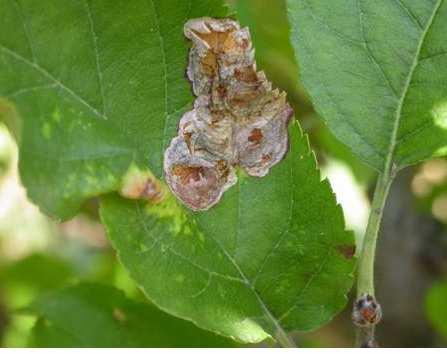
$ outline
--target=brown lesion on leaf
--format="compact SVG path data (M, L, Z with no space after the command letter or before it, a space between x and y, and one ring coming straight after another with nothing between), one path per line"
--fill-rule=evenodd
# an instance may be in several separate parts
M241 67L243 68L235 69L234 71L234 75L237 80L248 83L254 83L258 82L258 76L256 72L253 67Z
M268 154L263 154L262 157L262 163L266 164L267 163L271 160L271 156Z
M233 39L230 35L231 31L230 30L226 31L219 32L215 31L211 28L205 23L204 25L208 28L210 32L206 33L199 31L193 31L197 37L203 40L209 47L211 52L219 54L229 51L235 47L235 43Z
M288 149L288 138L287 125L293 113L284 93L272 88L264 73L257 71L250 34L247 28L241 28L236 21L228 19L198 18L190 20L184 25L184 35L193 42L186 74L192 83L194 93L196 97L193 110L185 113L180 121L178 135L171 142L164 156L164 169L166 180L171 190L185 205L194 210L205 210L218 202L225 191L237 182L236 170L238 168L251 176L262 177L268 173L270 168L282 160Z
M347 259L350 259L354 257L356 249L354 245L340 245L336 247L336 248L339 253Z
M258 128L254 128L251 132L251 134L248 138L248 141L252 143L254 145L259 145L261 142L263 138L262 130Z
M217 71L218 66L217 61L216 55L212 52L211 51L207 53L207 55L201 60L203 71L207 76L215 76Z
M153 203L159 203L163 201L167 191L163 183L158 179L148 170L141 170L133 164L127 172L123 179L120 191L121 196L131 199L138 199L147 200Z
M206 170L203 166L191 166L179 165L175 165L172 169L172 173L180 179L181 183L186 184L192 181L198 182L199 181L204 178Z

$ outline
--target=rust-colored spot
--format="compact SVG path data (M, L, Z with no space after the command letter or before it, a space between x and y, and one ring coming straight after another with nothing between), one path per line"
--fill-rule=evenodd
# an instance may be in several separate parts
M128 189L129 193L125 196L131 199L145 199L150 201L156 203L160 202L164 196L164 192L159 182L156 181L150 178L149 178L142 182L136 183Z
M154 203L159 203L164 199L165 195L165 189L162 184L153 174L148 171L142 171L137 169L133 167L124 178L120 193L124 197L131 199L144 199L150 201Z
M190 182L191 181L200 181L203 177L205 173L205 168L201 166L196 167L190 166L175 165L172 169L173 174L179 177L180 177L181 182L182 184L186 184Z
M367 307L367 308L362 309L360 312L363 318L369 323L375 323L377 319L377 312L375 309Z
M254 67L245 67L240 69L236 69L234 72L235 77L239 80L245 82L250 82L255 83L258 81L258 77L256 71L252 68Z
M192 134L187 132L184 132L183 135L185 141L187 145L189 150L191 151L191 140Z
M213 52L209 51L206 56L202 59L202 64L203 72L208 76L212 76L213 78L216 74L217 70L217 60L216 56Z
M220 84L217 87L217 91L220 97L223 98L227 96L227 89L224 85Z
M269 154L263 154L262 157L262 162L264 163L268 163L271 159L271 155Z
M259 145L261 142L263 138L263 134L261 129L257 128L256 128L252 130L250 135L247 140L255 145Z
M244 40L243 38L241 42L241 46L243 49L247 49L249 47L250 43L245 37Z
M374 297L368 294L362 294L354 303L352 315L352 319L354 324L359 327L370 327L375 325L381 320L382 314L381 306Z
M339 253L343 255L346 259L351 259L354 255L356 250L354 245L341 245L336 247Z
M194 31L195 34L205 42L207 43L211 50L215 53L221 53L227 51L235 46L234 40L229 39L230 31L222 32L211 31L210 33L203 33Z
M145 184L143 186L142 190L140 194L140 197L151 201L154 202L158 202L162 200L164 195L164 194L158 183L155 181L151 179L147 179Z

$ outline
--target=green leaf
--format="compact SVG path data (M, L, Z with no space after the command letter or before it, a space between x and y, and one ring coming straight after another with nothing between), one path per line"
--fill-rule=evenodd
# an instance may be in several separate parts
M318 127L313 135L315 144L319 147L320 153L325 157L333 158L345 164L350 170L355 178L361 185L368 186L374 179L376 175L375 170L366 165L341 142L337 139L335 137L325 124L319 124ZM313 119L321 119L315 116Z
M183 23L190 18L204 16L223 16L228 11L221 0L156 0L116 1L68 0L63 2L56 0L0 0L0 95L14 103L23 121L22 139L20 149L20 171L22 180L27 189L29 197L47 213L63 219L73 216L83 201L87 198L118 189L123 175L132 162L140 166L148 166L157 176L161 176L162 152L175 132L179 118L192 102L190 87L184 77L188 47L183 35Z
M447 154L447 45L445 39L447 28L447 2L440 0L379 0L375 1L347 0L322 1L318 0L288 0L289 19L292 27L291 39L302 70L302 78L317 110L337 137L347 145L366 162L380 171L385 170L385 165L400 168L434 156Z
M346 293L351 288L354 263L352 258L354 243L352 234L345 231L343 217L327 181L321 182L313 154L309 150L307 138L299 135L297 123L290 125L292 145L287 158L277 166L264 178L253 178L240 174L238 184L226 192L219 204L206 212L194 213L181 206L171 195L160 205L122 199L116 195L103 199L101 214L111 240L132 277L142 286L146 295L161 308L174 315L191 320L201 327L244 342L257 342L280 330L310 330L327 322L345 306Z
M226 339L202 330L187 322L172 317L147 304L136 302L126 298L122 292L112 287L92 283L79 285L55 291L41 297L33 306L34 310L40 317L35 326L30 341L30 347L231 347L235 344Z
M186 19L203 16L223 16L228 12L220 0L208 0L64 1L0 0L0 11L5 19L0 25L0 93L14 104L23 121L20 151L20 172L30 197L46 212L63 219L73 215L85 199L121 189L124 176L135 168L149 174L148 169L157 177L161 178L163 151L176 131L180 115L189 108L192 100L190 86L184 76L188 49L182 30ZM347 292L352 284L354 235L344 229L343 216L327 181L322 182L306 138L301 136L296 123L291 126L292 147L286 160L275 167L267 177L258 179L240 175L239 183L226 193L221 203L207 212L194 214L177 203L168 192L162 203L152 204L110 196L103 199L101 215L123 263L147 294L159 307L176 316L193 321L199 326L244 342L259 342L278 331L315 328L327 322L345 306ZM56 337L66 330L58 328Z
M28 305L39 293L64 285L76 275L70 265L58 258L40 253L34 253L12 264L0 267L0 290L4 296L9 307L14 308L19 308Z
M426 312L429 320L434 328L441 334L447 339L447 324L446 320L447 316L447 305L446 301L447 297L447 282L443 282L435 285L429 290L426 301Z

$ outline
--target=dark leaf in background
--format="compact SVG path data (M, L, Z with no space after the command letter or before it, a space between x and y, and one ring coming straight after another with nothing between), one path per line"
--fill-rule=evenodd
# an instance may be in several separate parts
M29 346L34 347L233 347L235 344L229 340L199 329L192 324L182 320L174 318L147 304L136 302L125 297L124 293L113 287L90 283L85 283L52 292L39 298L32 307L34 311L39 317L33 331Z

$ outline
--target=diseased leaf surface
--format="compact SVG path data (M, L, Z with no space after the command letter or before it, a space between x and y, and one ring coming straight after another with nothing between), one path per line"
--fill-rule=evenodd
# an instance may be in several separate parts
M330 320L346 303L345 295L351 286L354 262L351 258L354 245L352 234L344 231L343 217L326 180L321 182L314 158L308 147L307 138L299 136L297 124L291 126L292 147L285 161L278 164L265 178L256 178L240 175L238 184L227 192L218 205L206 212L193 213L183 207L172 197L160 204L152 205L111 196L104 199L101 213L114 247L118 250L120 258L137 282L142 285L147 296L160 307L177 316L192 320L200 326L245 342L257 342L274 333L280 328L306 330L315 328Z
M291 37L301 69L303 81L311 96L316 108L338 138L346 144L366 162L379 170L383 170L387 159L399 168L435 156L447 154L447 43L444 36L447 30L447 2L440 0L380 0L376 1L350 0L321 1L317 0L288 0L288 8L292 31Z
M136 302L125 297L123 293L115 288L103 285L86 283L74 286L52 292L38 299L33 306L33 311L40 316L33 330L29 344L32 347L200 347L231 347L235 344L229 340L199 329L190 323L172 317L147 304Z
M156 177L161 177L163 151L175 133L179 119L192 102L190 84L185 78L188 47L182 31L186 19L204 16L224 16L227 10L220 1L207 0L65 1L0 0L0 13L7 15L0 25L0 95L14 104L23 121L20 151L21 178L32 200L48 213L62 219L72 217L85 199L119 190L124 176L131 166L151 170ZM301 136L295 122L291 127L291 148L286 159L279 163L265 178L251 178L240 173L238 182L217 206L204 213L193 213L185 209L168 192L162 203L157 204L125 199L111 195L102 200L102 218L123 263L153 302L166 311L179 317L191 320L199 326L244 342L259 342L279 330L312 329L329 321L346 303L345 295L352 285L354 240L351 233L345 231L342 213L327 182L322 182L306 138ZM48 334L55 339L68 330L58 326ZM67 345L78 339L64 335ZM45 321L40 321L37 328L44 330Z
M209 0L140 0L136 1L72 0L64 1L0 0L0 95L14 103L24 121L20 154L20 169L22 181L26 185L29 197L47 213L63 219L73 216L85 198L118 189L121 178L131 163L150 168L158 177L162 175L162 152L175 132L179 118L192 102L190 87L184 76L187 59L187 43L183 36L183 24L191 17L225 15L227 10L221 1Z

